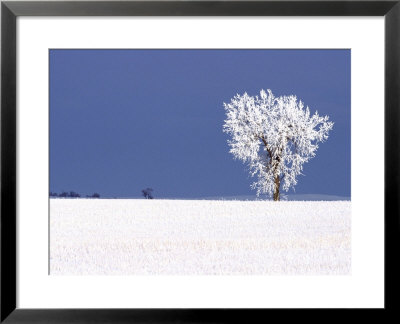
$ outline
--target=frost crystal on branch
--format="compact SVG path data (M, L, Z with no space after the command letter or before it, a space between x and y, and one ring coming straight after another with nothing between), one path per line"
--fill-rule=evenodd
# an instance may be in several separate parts
M329 131L333 128L333 122L329 121L329 116L320 117L316 111L312 116L309 110L295 95L275 97L269 89L267 91L261 90L260 96L249 96L246 92L242 95L238 94L232 98L230 103L224 103L226 118L223 127L223 131L232 136L229 141L230 151L236 159L248 164L251 176L258 178L250 187L257 190L257 196L264 194L272 196L274 200L279 200L281 187L286 192L297 184L297 176L302 174L303 164L309 161L315 154L318 147L318 143L327 140Z

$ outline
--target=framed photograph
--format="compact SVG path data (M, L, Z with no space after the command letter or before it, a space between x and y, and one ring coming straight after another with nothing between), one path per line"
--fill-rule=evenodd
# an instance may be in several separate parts
M308 310L304 316L317 309L375 309L379 317L397 309L392 296L398 287L398 276L393 263L399 251L399 209L398 205L400 4L396 1L105 1L1 1L1 321L6 323L33 322L243 322L279 311Z

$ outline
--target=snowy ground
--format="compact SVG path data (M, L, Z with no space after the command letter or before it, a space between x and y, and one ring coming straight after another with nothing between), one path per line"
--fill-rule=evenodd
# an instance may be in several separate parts
M351 274L351 203L347 201L303 202L285 201L279 202L263 201L152 200L136 199L50 199L50 273L60 275L78 275L181 274L219 275L232 274L236 275L251 274Z

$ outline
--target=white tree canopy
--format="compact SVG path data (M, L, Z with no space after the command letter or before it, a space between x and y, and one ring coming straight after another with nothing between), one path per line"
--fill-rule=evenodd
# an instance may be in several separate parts
M324 142L328 137L328 133L333 127L333 122L329 121L329 116L320 117L317 111L311 116L309 106L305 107L302 101L298 100L295 95L275 97L269 88L266 92L262 89L259 96L249 96L246 92L242 95L238 94L232 98L230 103L224 103L226 118L223 127L223 131L232 136L229 141L230 151L236 159L248 164L251 176L258 178L250 187L257 190L257 196L264 194L272 196L277 194L279 199L279 193L280 185L286 192L297 184L297 176L302 174L303 164L315 156L319 142Z

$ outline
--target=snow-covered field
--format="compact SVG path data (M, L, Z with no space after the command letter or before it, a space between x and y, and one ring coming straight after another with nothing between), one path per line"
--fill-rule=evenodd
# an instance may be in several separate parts
M145 274L198 275L297 274L351 274L351 201L283 201L279 202L265 201L161 200L127 199L50 199L50 273L54 275L116 275Z

